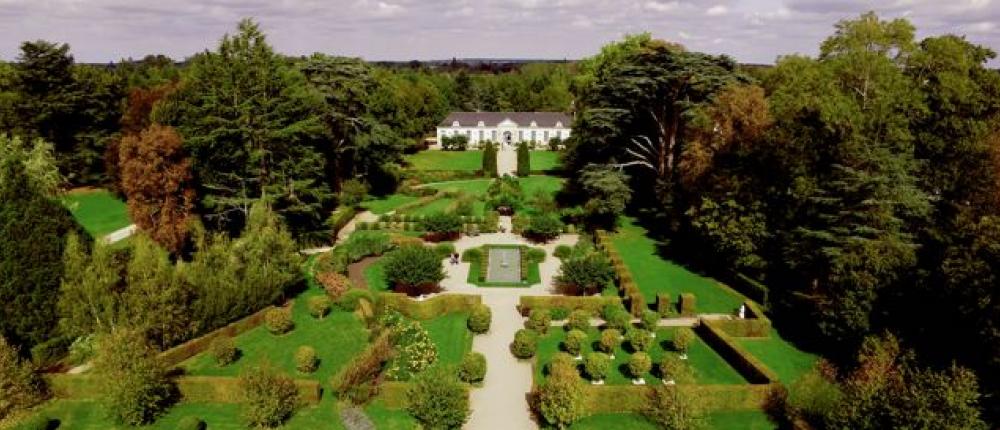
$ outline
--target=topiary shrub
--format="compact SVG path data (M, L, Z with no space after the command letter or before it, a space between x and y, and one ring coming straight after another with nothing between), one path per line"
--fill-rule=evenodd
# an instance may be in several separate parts
M611 359L607 354L599 352L593 352L585 355L583 362L585 371L591 380L597 381L601 381L606 378L611 366Z
M299 403L299 393L292 378L285 374L280 373L268 365L250 367L240 375L239 380L242 408L242 414L248 426L271 428L279 426L292 415Z
M225 366L235 362L239 355L239 351L236 347L233 339L227 336L221 336L212 342L211 349L211 354L218 365Z
M573 254L573 248L567 245L557 245L552 255L560 259L565 259L569 257Z
M658 324L660 319L660 314L653 311L648 310L643 312L640 318L640 326L646 330L650 331L654 331L658 328Z
M356 289L352 289L343 294L337 302L337 307L343 311L352 312L358 309L360 301L364 300L374 304L375 301L374 296L369 290Z
M307 305L309 312L314 318L323 319L330 312L332 304L328 296L314 296L307 299Z
M438 243L433 248L435 253L442 259L449 257L456 252L454 245L451 243Z
M551 317L549 311L545 309L534 309L525 323L525 327L536 331L543 335L546 334L551 323Z
M659 293L656 296L656 309L659 314L663 317L668 317L674 313L671 307L670 298L669 294Z
M191 416L187 416L180 419L178 423L176 429L179 430L206 430L206 423L198 417Z
M561 234L564 228L563 224L555 215L546 214L532 216L527 224L522 231L522 235L530 240L538 242L548 242Z
M526 255L529 262L534 263L541 263L545 261L546 255L545 250L540 248L528 248Z
M567 330L579 330L583 331L588 329L590 326L591 313L582 309L578 309L571 312L565 325Z
M458 370L458 375L461 380L467 383L478 383L484 380L487 370L487 361L483 354L476 352L468 352L463 358Z
M584 331L575 329L568 332L563 343L563 346L567 353L574 356L579 356L582 348L588 337Z
M467 322L467 326L472 333L481 334L489 331L491 324L492 313L490 307L480 304L474 307L470 313Z
M433 250L423 246L412 245L402 247L389 253L383 258L385 275L395 291L414 296L437 291L439 282L443 280L445 276L441 260Z
M461 261L469 263L474 262L481 262L483 257L483 251L479 248L471 248L462 252Z
M352 283L348 277L339 273L327 272L316 274L316 279L320 282L327 294L331 299L336 300L341 297L341 295L352 288Z
M599 342L599 348L605 353L613 355L616 349L621 344L622 340L621 332L616 329L605 329L601 334Z
M310 346L300 346L295 353L295 357L296 368L299 372L306 373L311 373L315 371L319 364L315 349Z
M460 428L468 418L469 408L468 387L460 381L453 372L441 367L435 367L420 375L406 394L408 401L407 410L425 429L445 429Z
M511 351L514 356L520 359L528 359L534 357L537 347L539 335L536 331L528 329L521 329L516 332L515 337L510 346Z
M630 375L635 379L641 379L645 374L651 370L652 364L650 356L646 353L641 351L633 354L632 355L629 360L627 366Z
M549 368L549 376L532 396L537 400L534 405L538 412L547 423L553 427L561 429L569 428L572 423L583 416L586 412L585 405L586 399L576 367L575 361L567 356L565 359L553 360Z
M635 351L645 351L653 344L653 338L651 333L647 330L636 328L632 328L626 331L626 338L631 348Z
M621 331L624 331L632 327L632 315L619 306L616 311L609 315L606 319L606 327L614 329Z
M672 342L674 349L685 356L690 346L695 341L695 333L689 328L678 328Z
M277 335L285 334L294 328L294 322L292 321L290 309L278 308L272 308L265 313L265 325L270 333Z

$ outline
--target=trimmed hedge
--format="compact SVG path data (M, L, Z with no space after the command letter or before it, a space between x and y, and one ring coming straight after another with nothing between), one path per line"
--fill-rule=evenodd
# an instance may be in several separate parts
M659 293L656 297L656 311L663 317L665 317L672 313L670 295L663 293Z
M272 306L209 333L162 352L159 354L159 358L165 366L170 367L174 366L192 357L208 350L216 339L220 337L228 337L232 338L257 327L263 323L266 315L271 309L277 308ZM290 310L293 302L289 301L284 307Z
M735 337L768 337L770 334L772 323L755 302L748 300L743 303L746 307L745 319L719 320L715 322L716 326L730 336Z
M200 376L184 376L174 379L184 402L238 403L241 401L241 391L238 377ZM97 375L49 374L45 376L55 396L61 398L88 399L99 399L103 394ZM320 385L317 381L309 380L295 380L301 400L307 404L313 405L319 403L321 395Z
M378 298L381 309L392 309L410 318L418 320L429 320L452 312L470 312L477 305L482 303L481 295L441 294L423 301L418 301L400 293L381 293Z
M607 305L622 306L621 298L617 297L597 296L521 296L519 302L518 309L522 316L528 316L533 309L546 309L551 310L556 308L560 308L571 311L580 309L588 311L595 315L600 314L601 310Z
M702 320L697 329L703 340L711 347L752 384L772 384L780 382L778 376L761 361L735 342L731 338L721 327L717 326L717 321Z
M696 298L694 294L690 293L683 293L680 295L679 306L680 314L683 316L694 316L696 313Z
M705 400L708 411L739 411L760 410L765 407L772 395L773 391L781 389L779 384L763 384L759 385L678 385L677 388L687 393L700 393ZM620 385L608 385L598 386L586 384L582 386L585 396L585 409L588 415L604 413L640 413L646 404L650 386Z
M766 307L769 302L769 288L760 282L742 273L736 272L732 272L732 282L734 289L745 295L749 298L765 305Z
M634 280L634 278L624 261L615 247L611 238L607 231L602 230L598 230L595 234L598 249L602 250L608 257L612 264L618 279L618 286L620 295L624 298L628 306L629 311L633 316L638 317L648 309L648 305L643 294Z
M483 177L482 171L436 170L427 170L405 169L402 176L406 179L412 179L424 183L443 182L461 180L474 179Z

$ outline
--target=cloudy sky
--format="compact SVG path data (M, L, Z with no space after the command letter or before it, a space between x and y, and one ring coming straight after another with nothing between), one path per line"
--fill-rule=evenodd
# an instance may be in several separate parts
M627 33L649 31L656 37L679 42L695 50L728 54L743 62L772 63L778 55L792 53L815 54L820 41L832 32L834 22L874 9L884 17L907 17L918 27L918 37L948 33L966 34L970 40L1000 50L1000 0L476 0L0 0L0 60L14 60L20 41L40 39L70 43L78 62L103 62L161 52L178 60L215 45L221 36L232 29L241 17L254 17L262 24L275 48L286 54L308 54L317 51L376 60L444 59L458 57L575 59L594 54L600 46Z

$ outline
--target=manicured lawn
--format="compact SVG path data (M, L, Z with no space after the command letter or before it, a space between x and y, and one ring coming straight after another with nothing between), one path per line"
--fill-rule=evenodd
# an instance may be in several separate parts
M614 244L632 273L635 280L649 303L655 302L656 293L669 293L674 303L680 294L688 292L696 295L697 313L731 313L738 308L744 299L738 294L723 287L714 279L697 274L674 262L660 256L657 251L659 243L648 236L646 230L629 219L625 219L613 239Z
M564 179L552 176L531 176L526 178L520 178L519 180L526 197L530 197L535 193L540 191L550 195L560 191ZM469 194L479 196L484 196L493 179L474 179L470 180L455 181L431 185L432 188L443 190L452 190L463 191Z
M417 421L404 410L387 408L378 401L376 401L365 407L365 412L375 425L375 428L379 430L409 430L417 428Z
M698 337L689 348L687 361L694 372L696 384L744 384L748 382L719 355ZM537 358L539 364L536 368L536 379L544 378L544 364L548 363L553 355L561 350L561 343L565 338L566 331L560 327L551 327L548 334L542 337L538 347ZM664 354L675 354L671 346L674 328L662 328L657 331L657 337L649 352L654 364L653 369L644 378L649 383L659 384L657 366ZM616 350L611 369L605 383L613 385L631 384L631 379L626 370L630 354L626 341ZM589 338L582 351L582 355L595 350L600 337L600 331L596 328L591 328L588 332ZM581 376L585 376L582 372L582 362L580 368Z
M659 427L638 414L622 413L610 413L608 414L597 414L586 417L574 423L570 428L572 430L604 430L608 429L625 430L655 430Z
M362 273L369 290L373 291L388 291L389 287L388 282L385 277L383 261L380 259L364 269Z
M454 151L426 150L407 156L406 159L414 169L421 170L447 170L470 171L479 171L482 167L482 151Z
M468 315L464 313L452 313L427 321L422 321L421 323L437 347L438 353L438 359L435 363L454 365L461 363L463 357L472 348L472 334L468 329L466 323Z
M802 351L781 337L777 331L772 329L769 338L735 338L737 342L777 373L782 383L788 385L810 370L818 359L817 355Z
M70 192L62 198L63 203L88 233L95 237L100 237L119 229L126 227L132 223L127 213L126 204L106 190L82 190L77 192Z
M362 207L376 214L383 214L394 210L398 207L418 199L418 197L401 194L393 194L391 195L366 201L361 204Z
M242 430L247 428L241 415L241 407L237 404L203 403L181 403L172 407L167 414L152 424L142 428L152 430L175 430L181 419L188 416L195 416L206 422L208 430ZM39 413L59 422L58 429L63 430L126 430L135 428L112 423L99 403L95 401L71 400L56 400L43 407ZM318 405L300 408L282 428L287 429L311 429L320 428L338 430L343 428L339 419L335 403L332 399L326 399Z
M190 359L181 364L189 374L198 375L227 376L238 376L242 370L266 360L294 377L302 379L313 379L325 384L335 372L364 348L368 342L367 332L361 323L352 312L334 311L322 320L316 319L309 315L307 309L307 297L325 293L313 287L296 298L293 313L294 329L289 333L279 336L272 335L263 325L236 337L235 342L242 355L237 362L224 367L219 367L209 353L204 353ZM315 349L320 360L319 368L313 374L300 374L295 369L294 354L298 347L303 345L309 345Z
M545 170L552 170L558 168L560 165L560 152L554 151L530 151L530 168L532 171Z
M779 427L771 422L766 414L761 411L729 411L725 412L714 412L707 415L707 428L714 430L771 430Z

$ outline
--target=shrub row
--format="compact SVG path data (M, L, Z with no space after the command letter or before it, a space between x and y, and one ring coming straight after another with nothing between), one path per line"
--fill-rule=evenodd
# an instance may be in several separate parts
M403 177L424 183L443 182L468 179L475 179L483 176L481 171L468 171L446 170L427 170L407 169L403 171Z
M333 390L337 395L342 397L349 390L375 378L381 370L383 365L392 355L392 349L391 332L387 331L377 337L360 353L342 367L340 371L331 378L330 383Z
M424 221L427 217L427 215L420 215L408 214L394 213L392 214L386 214L382 215L377 219L381 223L418 223ZM484 222L486 217L484 216L460 216L461 221L465 224L479 224Z
M771 369L737 343L721 328L717 326L718 321L702 320L697 329L706 343L711 347L752 384L769 384L778 383L779 378Z
M392 309L410 318L418 320L429 320L452 312L469 312L477 305L483 303L480 295L441 294L423 301L419 301L400 293L381 293L378 298L380 308L384 310Z
M616 273L618 279L619 293L625 298L630 312L633 316L640 317L642 313L648 309L645 297L639 288L627 266L617 250L614 246L609 234L603 230L597 230L596 235L598 248L602 250L608 257Z
M745 385L678 385L679 389L686 393L698 393L705 402L705 406L708 411L739 411L760 410L765 407L772 394L773 390L780 389L780 384ZM597 386L588 384L583 386L585 394L585 410L588 415L603 413L640 413L646 404L648 392L652 388L648 386L622 385L609 385Z
M208 350L216 339L220 337L235 337L245 332L257 327L263 323L268 312L276 307L271 306L242 319L199 337L191 340L160 353L159 356L165 366L170 367L174 366L196 355ZM292 300L284 306L291 310Z
M548 309L546 310L562 309L570 311L581 309L589 312L594 315L599 314L606 305L621 306L623 301L618 297L596 296L522 296L519 301L518 310L524 316L528 316L533 309Z
M364 231L407 231L414 232L423 231L424 225L419 222L358 222L356 225L357 230ZM496 231L496 227L486 228L487 223L463 223L460 229L462 233L469 234L473 234L474 232L487 233ZM496 225L495 221L492 225Z
M398 206L395 210L396 213L401 213L413 209L425 206L445 197L444 192L437 191L433 194L425 195L417 200Z
M241 399L240 381L238 377L203 376L182 376L174 380L184 402L238 403ZM55 396L61 398L88 399L97 399L103 395L97 375L81 374L74 375L68 374L46 374L46 378ZM309 380L295 380L301 401L307 404L313 405L319 403L321 395L320 385L317 381Z
M731 273L732 283L736 290L753 300L766 306L769 302L769 288L758 281L744 274L737 272Z

